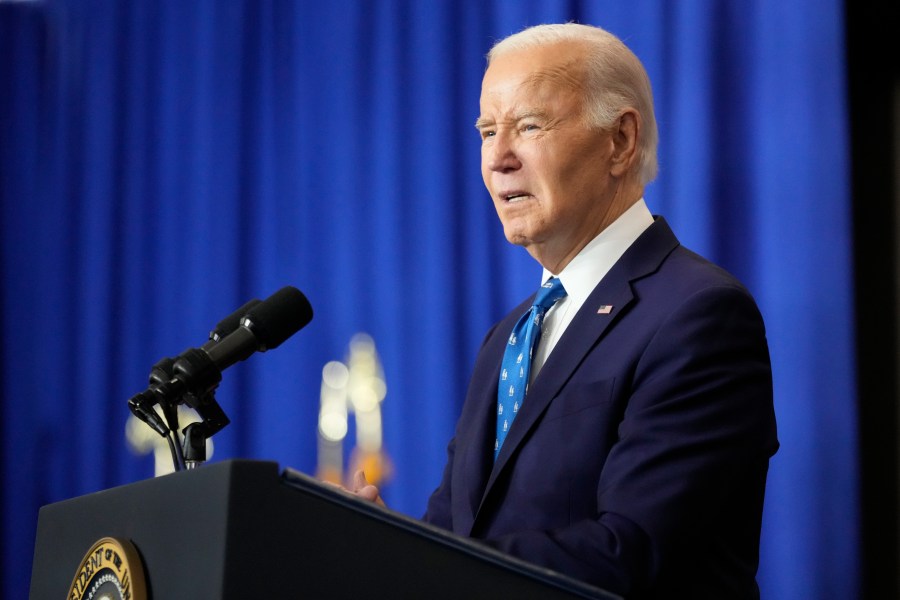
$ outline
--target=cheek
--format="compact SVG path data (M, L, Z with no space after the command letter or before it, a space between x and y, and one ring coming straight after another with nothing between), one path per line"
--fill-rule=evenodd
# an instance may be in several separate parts
M528 164L536 182L542 189L544 193L551 193L555 196L566 189L567 185L571 183L571 174L576 168L572 163L572 159L568 157L568 153L565 148L542 148L540 152L535 152Z
M577 205L598 194L605 186L605 180L602 169L602 165L595 156L586 155L575 159L554 171L555 177L553 184L559 197L566 199L566 203L570 205Z

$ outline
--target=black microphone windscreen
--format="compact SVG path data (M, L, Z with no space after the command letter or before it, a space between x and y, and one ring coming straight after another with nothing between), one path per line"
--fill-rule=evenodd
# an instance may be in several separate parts
M310 322L313 316L313 309L304 294L292 286L286 286L275 293L264 301L251 308L246 314L250 327L260 344L266 349L274 349Z

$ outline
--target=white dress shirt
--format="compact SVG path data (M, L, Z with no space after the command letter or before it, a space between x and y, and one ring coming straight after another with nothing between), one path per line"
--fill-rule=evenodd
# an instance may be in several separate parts
M541 281L542 285L553 275L560 279L568 295L548 310L543 322L541 338L532 360L530 380L534 379L564 332L596 286L631 245L653 222L653 218L642 197L583 248L559 274L554 274L544 268Z

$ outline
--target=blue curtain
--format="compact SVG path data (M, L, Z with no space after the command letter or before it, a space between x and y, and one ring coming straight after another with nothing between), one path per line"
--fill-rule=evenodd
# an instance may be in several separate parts
M849 178L842 7L838 0L752 1L403 0L367 2L49 0L0 4L0 242L2 246L0 380L2 443L2 596L26 597L39 506L152 476L152 460L129 452L123 438L128 398L145 387L152 363L202 343L212 325L245 301L293 284L305 292L315 308L314 322L273 352L230 368L216 397L234 423L216 436L214 460L238 457L272 460L312 473L316 462L316 427L322 366L345 356L351 335L367 331L377 343L388 384L384 410L385 444L396 472L383 491L391 507L418 516L437 481L475 352L486 329L533 289L541 271L524 251L507 245L479 176L479 142L473 128L485 55L493 41L533 23L573 20L601 25L623 38L645 63L654 85L661 136L661 176L645 192L650 209L667 216L683 243L734 271L754 293L767 320L782 448L771 463L759 577L764 599L853 598L858 590L859 535ZM431 348L450 331L449 354L438 357Z

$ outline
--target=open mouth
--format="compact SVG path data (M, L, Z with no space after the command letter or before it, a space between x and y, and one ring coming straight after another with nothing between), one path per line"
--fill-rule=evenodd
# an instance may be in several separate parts
M529 194L522 192L512 192L514 193L507 194L503 196L506 201L512 203L520 201L530 196Z

